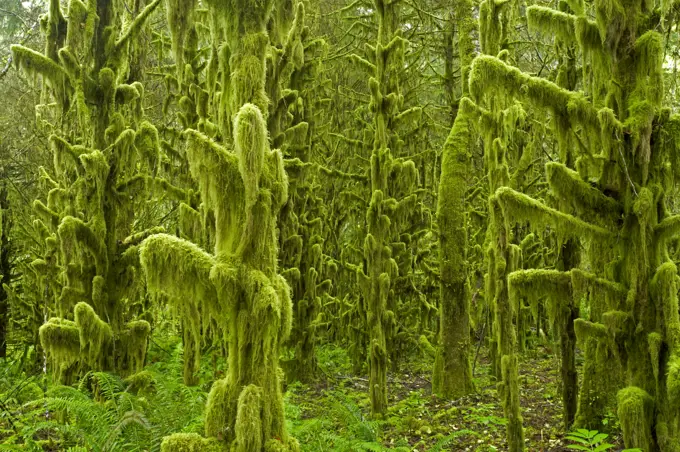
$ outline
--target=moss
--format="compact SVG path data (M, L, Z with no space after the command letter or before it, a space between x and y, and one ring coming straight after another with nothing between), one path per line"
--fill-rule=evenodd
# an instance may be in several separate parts
M552 227L561 237L569 237L586 241L593 240L612 240L612 233L601 227L587 223L578 218L546 206L532 198L504 186L496 192L496 196L503 206L503 210L508 218L515 221L528 220L533 228L543 229L548 226Z
M508 420L506 427L506 434L508 441L508 447L510 451L520 451L524 450L524 437L523 422L520 410L520 404L518 376L518 366L517 355L503 355L501 364L502 370L502 383L498 383L505 416Z
M92 369L107 369L108 367L105 362L110 356L113 336L111 328L106 322L102 321L94 311L91 306L84 302L80 302L74 307L75 321L79 331L81 354L85 363Z
M148 288L151 292L166 295L168 299L176 308L181 316L187 319L195 319L199 304L203 303L208 313L213 309L218 309L215 290L210 278L210 271L214 263L214 258L195 245L172 236L161 234L150 237L143 242L140 252L141 263L146 272ZM196 334L200 337L200 322L189 323Z
M232 446L236 452L258 452L262 450L262 428L261 421L262 399L262 392L260 388L254 385L249 385L242 390L238 400L238 409L235 426L235 433L236 439Z
M589 339L606 340L608 337L608 331L605 325L599 323L595 323L582 319L577 319L575 322L575 329L577 337L581 342L585 343Z
M625 446L628 448L637 448L647 451L656 450L656 445L653 436L652 427L654 423L654 411L655 405L654 400L645 390L631 386L618 391L618 407L617 412L624 436Z
M81 249L87 250L93 258L99 275L107 274L108 268L108 258L102 236L89 225L77 218L73 217L64 217L59 226L59 234L63 254L69 259L75 259L74 253Z
M471 122L462 109L457 116L442 153L442 168L440 178L437 217L440 233L440 273L441 277L440 332L439 349L435 363L433 381L438 383L433 388L433 392L449 398L459 398L473 390L470 360L469 298L465 263L466 223L464 203L467 186L466 180L469 174L470 148L471 141L470 130Z
M484 0L480 3L479 12L480 43L482 52L489 54L496 55L506 45L508 29L509 29L513 13L512 9L513 5L511 1Z
M656 106L660 106L663 96L663 70L664 48L664 41L662 36L658 31L650 30L643 34L635 40L636 64L636 70L638 78L638 90L644 87L645 94L650 102Z
M673 356L668 363L668 369L666 379L667 392L671 410L676 410L680 408L680 358Z
M245 105L236 117L235 125L237 150L235 154L215 144L209 139L195 132L189 132L189 160L193 176L198 180L203 200L215 214L216 224L215 256L208 254L193 244L174 237L159 235L149 237L142 245L141 258L150 290L168 296L172 305L182 313L198 344L201 330L215 319L229 349L228 377L214 384L209 396L206 411L206 434L240 450L259 449L272 438L281 438L287 445L278 364L281 343L291 331L292 309L288 284L277 272L276 257L275 216L286 199L286 178L280 153L269 151L264 126L264 118L253 105ZM249 428L259 422L261 434L252 436ZM259 389L244 392L244 397L238 397L244 387ZM254 408L255 391L259 394L258 409ZM225 178L235 191L225 190ZM237 224L237 229L224 230Z
M231 426L224 421L230 419L234 419L236 415L233 400L239 395L230 393L233 388L229 386L227 379L223 379L215 382L212 386L207 399L206 407L205 434L209 437L214 437L226 441L233 439L234 434Z
M31 49L19 45L15 45L11 48L13 56L13 60L17 66L31 76L40 75L53 84L54 89L63 89L62 85L65 81L65 73L62 67L53 60L42 54Z
M564 327L564 312L571 304L571 276L569 272L563 272L552 270L543 270L532 269L514 271L507 276L509 296L512 306L517 306L520 299L525 298L531 305L534 312L538 313L537 304L540 299L546 297L550 300L548 312L551 320L558 330Z
M143 370L144 371L137 372L125 378L123 381L127 386L126 390L135 394L146 393L151 393L155 392L156 382L156 376L151 371Z
M172 36L172 46L175 64L178 69L177 72L181 82L183 78L183 71L179 69L185 67L185 44L188 35L194 26L194 12L197 2L194 0L184 1L186 0L166 0L165 4L168 23Z
M575 40L575 23L576 17L566 13L549 8L535 5L531 5L527 10L527 19L529 27L545 34L554 34L559 38L567 42Z
M648 344L650 357L653 368L653 371L656 382L659 380L659 366L661 355L661 348L663 344L663 339L661 335L657 332L653 332L648 335Z
M53 318L39 328L39 335L41 344L46 353L52 371L56 379L63 384L67 385L71 383L76 371L75 367L78 362L80 354L80 332L75 322L57 318Z
M470 92L476 99L495 93L505 96L516 97L525 99L539 108L552 112L557 116L567 118L571 124L579 125L590 131L595 131L599 132L596 109L580 94L564 89L545 79L526 75L516 68L510 66L498 59L488 56L479 56L473 61L470 77Z
M209 439L203 438L199 435L195 433L177 433L163 438L161 445L161 452L218 452L224 450L217 441Z
M555 162L551 162L546 165L546 172L547 178L553 193L562 200L571 204L581 217L597 219L598 216L607 215L611 223L619 218L623 212L622 206L614 199L605 195L599 190L581 179L578 173L569 169L565 165Z
M145 364L146 356L151 328L149 323L144 320L135 320L125 324L116 343L116 348L119 356L116 358L120 360L119 366L121 374L126 375L130 375L141 371Z
M148 18L160 4L162 0L153 0L152 2L145 6L143 10L138 14L123 33L118 38L115 43L115 48L116 52L122 52L123 48L140 33Z
M665 242L680 234L680 215L673 215L665 218L656 225L654 227L654 232L656 241Z
M665 340L672 354L677 354L680 349L680 315L678 311L678 296L677 269L674 263L669 261L659 266L651 282L651 286L652 292L660 305L660 309L665 327Z

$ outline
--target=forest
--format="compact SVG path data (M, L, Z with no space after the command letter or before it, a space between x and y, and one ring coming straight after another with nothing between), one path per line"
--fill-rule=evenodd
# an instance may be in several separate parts
M317 452L557 451L680 452L680 97L680 0L0 0L0 451Z

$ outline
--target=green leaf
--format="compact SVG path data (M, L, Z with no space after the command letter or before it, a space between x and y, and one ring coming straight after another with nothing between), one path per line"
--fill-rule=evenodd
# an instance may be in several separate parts
M590 451L591 449L583 446L577 445L568 445L567 447L568 449L586 451Z
M603 441L608 437L608 434L603 433L599 433L592 439L592 443L597 444L598 444Z
M605 443L604 444L598 445L594 450L594 452L600 452L608 450L614 447L614 445L613 444Z
M572 441L578 442L582 444L589 445L591 444L589 440L582 438L583 437L574 436L570 434L569 436L568 434L565 438Z

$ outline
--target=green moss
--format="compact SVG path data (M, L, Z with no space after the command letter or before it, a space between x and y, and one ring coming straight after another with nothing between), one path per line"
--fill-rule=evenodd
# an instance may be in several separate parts
M82 359L92 369L107 369L106 360L110 357L113 335L111 328L106 322L102 321L94 311L91 306L84 302L80 302L74 307L75 322L79 330L80 344Z
M510 66L496 58L488 56L479 56L473 61L470 77L470 92L477 99L496 93L500 95L525 99L537 107L551 112L557 116L569 119L570 124L580 125L587 130L599 132L596 109L579 93L568 91L545 79L526 75L518 69Z
M618 391L618 407L617 412L624 436L625 446L628 448L639 448L646 451L656 450L656 445L653 437L652 428L654 424L654 400L645 390L631 386Z
M217 441L203 438L199 435L195 433L177 433L163 438L161 445L161 452L216 452L224 450Z
M228 384L227 380L223 379L215 382L212 386L207 399L205 429L206 436L219 438L225 441L232 439L234 434L231 426L224 421L227 419L234 419L236 415L233 401L237 396L237 394L229 394L232 389Z
M657 332L653 332L648 335L648 344L650 357L653 368L653 371L656 382L659 380L659 367L661 355L660 354L663 343L663 339L661 335Z
M150 334L151 328L149 323L144 320L137 320L126 323L124 328L116 345L121 354L122 372L125 375L133 374L141 371L144 367Z
M581 217L590 218L596 220L598 216L607 215L611 223L616 220L621 216L623 209L621 205L614 199L605 195L599 190L588 183L582 180L578 173L569 169L565 165L555 162L546 163L546 175L552 191L558 198L572 205L575 210L579 213Z
M671 409L676 410L680 408L680 358L673 356L668 363L668 369L666 379L667 394Z
M495 195L502 205L506 218L516 221L529 221L532 227L542 230L549 226L562 237L580 239L584 241L597 240L612 240L612 233L601 227L587 223L578 218L551 208L528 196L506 187L501 187Z
M527 19L529 27L545 34L552 34L565 41L575 41L575 23L576 17L566 13L549 8L535 5L531 5L527 10Z
M589 339L595 339L605 341L608 337L608 331L605 325L599 323L595 323L582 319L577 319L574 324L577 337L581 342L585 343Z
M56 379L63 384L70 384L75 376L75 368L80 356L80 332L75 322L57 318L53 318L39 328L39 335L41 344L46 353L49 364Z
M172 36L172 46L177 73L181 81L183 78L183 69L185 65L185 45L188 34L194 26L194 12L197 2L194 0L166 0L165 4L168 23Z
M195 245L172 236L160 234L150 237L144 241L140 251L141 263L146 273L148 287L151 292L167 296L169 301L176 307L180 316L186 319L197 319L188 323L198 337L200 335L200 325L196 316L201 302L208 312L218 308L215 290L210 278L210 271L214 263L214 258Z
M15 45L11 48L13 56L13 60L17 66L31 76L40 75L53 84L54 89L63 89L62 85L65 81L65 73L62 67L53 60L42 54L31 49L19 45Z
M236 439L232 446L237 452L258 452L262 450L262 426L261 422L262 398L262 393L261 389L254 385L249 385L242 390L238 400L238 409L235 426Z
M137 372L125 378L123 381L127 386L127 391L137 394L142 393L151 393L155 392L156 376L151 371L143 370L144 371Z
M465 262L466 257L465 246L467 239L465 209L464 205L469 171L471 136L470 137L471 122L463 108L457 116L442 153L442 166L438 200L437 219L439 227L440 249L441 300L440 305L440 338L434 370L433 383L433 392L452 399L460 398L473 390L470 360L469 298Z
M520 410L520 405L518 375L518 364L517 355L503 355L501 364L502 382L498 384L505 416L508 420L506 427L506 434L509 444L508 446L510 451L520 451L524 450L524 435L523 422Z
M264 126L264 118L253 105L245 105L236 117L235 129L236 154L232 153L195 132L189 132L189 160L192 173L199 183L203 200L215 214L216 239L214 256L204 252L195 245L174 237L159 235L149 237L142 245L141 258L150 290L168 297L174 308L180 310L198 345L201 331L214 319L224 335L229 351L228 377L214 384L209 396L206 411L206 435L217 438L238 450L260 450L271 438L280 438L287 445L278 364L280 345L290 332L292 319L292 306L288 285L277 272L276 255L275 216L287 197L287 182L280 153L269 151ZM261 433L253 436L250 428L257 424ZM246 220L234 230L224 230L237 222ZM244 387L259 389L244 392L245 396L238 397ZM225 190L224 178L236 191ZM260 398L255 408L255 398Z

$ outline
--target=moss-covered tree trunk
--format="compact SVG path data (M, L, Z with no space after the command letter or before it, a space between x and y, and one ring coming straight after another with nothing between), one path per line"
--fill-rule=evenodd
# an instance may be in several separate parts
M477 95L509 95L523 100L551 114L557 140L580 138L579 158L574 162L578 172L567 169L568 161L547 164L546 170L553 195L574 208L575 215L552 209L532 198L506 188L495 193L507 221L529 221L534 228L549 226L562 238L579 238L586 249L588 262L597 275L587 276L575 270L570 271L575 304L585 302L590 306L590 318L575 320L575 333L586 349L583 387L580 394L576 424L598 426L607 409L616 404L626 447L652 451L678 451L678 426L678 340L680 328L677 292L677 268L668 256L667 241L678 233L679 217L669 214L669 195L679 172L676 156L679 119L663 107L663 36L668 12L641 1L634 0L623 2L595 1L593 5L581 5L571 14L533 6L528 11L531 26L578 44L583 55L584 93L569 91L543 79L532 77L494 58L480 57L473 65L470 90Z
M288 284L278 272L276 227L278 212L288 198L288 183L281 152L270 150L266 126L268 102L265 92L266 56L269 41L266 27L275 2L235 0L227 3L209 2L213 23L213 38L226 37L219 63L222 72L221 92L214 99L220 98L221 131L226 147L195 130L186 130L188 160L192 176L197 182L205 208L214 213L215 229L214 253L209 254L189 242L166 235L155 235L145 241L141 255L149 287L195 320L190 323L196 331L212 320L221 328L228 350L228 369L226 378L214 383L207 401L205 432L212 442L239 451L298 450L297 442L287 435L283 410L282 377L278 363L281 346L291 331L292 307ZM205 447L204 440L198 436L174 435L164 441L163 450L185 450L189 447Z
M289 344L296 351L293 360L285 363L288 380L311 381L317 372L315 351L317 318L321 311L322 298L331 286L331 279L325 279L326 268L323 250L325 227L319 216L324 201L314 192L318 187L318 170L312 159L312 149L316 146L314 125L319 114L318 108L321 82L321 53L324 41L313 36L310 27L315 14L309 14L309 8L318 9L318 3L310 1L287 0L270 21L270 38L272 46L267 69L267 91L271 100L268 127L274 147L281 146L290 182L289 197L279 216L280 261L283 274L291 286L295 317Z
M509 273L520 268L520 247L514 244L513 232L504 219L502 206L495 195L496 190L516 182L517 175L510 177L508 152L516 149L513 142L513 129L517 128L524 111L505 96L487 96L473 90L473 78L471 74L469 81L470 93L487 111L480 112L480 125L484 146L484 158L489 190L489 220L486 240L488 265L486 291L492 319L492 331L490 343L493 370L499 382L498 387L504 414L507 420L506 435L509 452L519 452L524 450L524 435L519 396L517 335L514 322L516 301L510 300L507 279ZM497 2L493 0L486 0L479 4L479 40L482 53L507 58L510 54L508 43L511 36L517 2ZM521 157L528 153L518 148Z
M156 129L142 119L143 86L137 82L126 84L130 43L140 32L146 20L161 1L155 0L134 17L124 21L125 9L121 1L71 1L65 19L58 0L52 0L44 25L46 47L44 55L18 45L12 48L16 64L29 74L41 76L47 88L43 93L44 105L39 106L39 119L51 134L50 142L54 157L53 176L43 170L42 178L50 188L46 204L38 199L34 205L36 212L48 229L51 240L57 239L60 251L57 261L62 272L60 285L61 291L57 306L49 306L52 314L76 319L74 326L65 321L49 322L41 328L41 339L48 354L64 357L67 349L79 356L65 358L65 362L78 361L83 369L116 369L124 373L134 372L143 366L149 325L146 321L131 321L138 312L130 308L134 301L134 267L136 263L136 246L144 233L132 235L135 201L145 190L135 190L151 171L159 157ZM114 359L103 359L115 351ZM58 341L72 341L68 346ZM74 330L80 340L75 341Z
M370 163L370 200L366 216L366 234L363 246L364 256L364 269L360 269L358 274L366 304L366 318L368 332L369 390L371 401L371 411L374 416L383 416L387 409L387 371L389 360L388 344L394 329L396 311L392 285L398 274L398 267L392 252L393 238L398 231L400 220L406 216L406 209L414 204L409 192L417 178L417 171L413 162L394 158L394 154L398 153L400 142L397 132L398 117L407 118L419 108L402 111L403 101L400 84L403 69L406 40L401 36L400 23L400 3L395 1L375 0L374 5L378 26L377 41L374 50L370 48L374 63L355 57L370 72L369 85L371 96L370 110L373 114L373 136Z
M470 361L470 297L466 257L467 235L467 220L465 198L469 184L472 137L472 122L469 117L470 105L458 107L453 127L442 152L442 165L439 188L437 216L439 230L440 252L440 341L435 361L433 379L433 392L449 398L460 398L473 390L472 375ZM467 96L467 74L474 55L472 36L474 29L472 2L464 1L455 4L455 15L458 26L458 46L460 58L462 95Z

